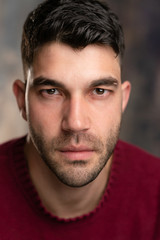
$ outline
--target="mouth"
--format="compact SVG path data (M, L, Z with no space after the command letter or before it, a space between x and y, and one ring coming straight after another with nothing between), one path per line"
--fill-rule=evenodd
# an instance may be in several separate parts
M68 146L66 147L65 147L59 150L59 151L61 155L69 160L74 161L82 160L86 160L92 157L92 156L95 151L92 149L88 147L84 146Z

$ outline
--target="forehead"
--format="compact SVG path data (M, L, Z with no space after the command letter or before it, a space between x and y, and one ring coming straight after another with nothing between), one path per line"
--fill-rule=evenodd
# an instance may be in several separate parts
M112 49L111 47L106 46L90 45L80 50L76 50L67 45L60 43L51 43L45 45L38 49L33 62L33 70L32 68L33 75L33 79L41 76L46 77L51 79L55 79L66 83L78 81L85 82L94 80L95 79L107 77L111 77L116 78L119 82L121 73L119 57L116 57L116 53Z

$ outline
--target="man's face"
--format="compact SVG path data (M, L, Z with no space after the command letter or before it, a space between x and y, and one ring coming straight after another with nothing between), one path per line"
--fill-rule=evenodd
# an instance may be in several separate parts
M35 57L32 69L28 71L28 76L25 99L26 119L28 121L31 139L41 157L61 182L72 187L78 187L83 186L94 180L105 166L109 158L111 158L114 148L118 138L122 113L127 103L130 89L128 82L121 84L121 73L119 59L111 48L94 45L90 45L81 50L75 50L65 44L52 43L42 47L37 53Z

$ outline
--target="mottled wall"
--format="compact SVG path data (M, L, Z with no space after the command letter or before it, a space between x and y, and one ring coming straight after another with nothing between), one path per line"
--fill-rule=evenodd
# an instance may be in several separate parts
M110 5L119 16L123 25L126 38L126 52L124 62L124 66L123 79L131 80L132 86L132 95L127 109L125 113L122 127L121 138L137 145L160 157L160 70L160 29L159 25L160 21L160 4L159 0L113 0L109 0ZM15 78L23 78L20 54L20 41L22 29L22 25L29 11L41 1L35 0L0 0L0 110L0 143L13 137L19 136L27 131L27 127L19 114L12 92L12 83Z

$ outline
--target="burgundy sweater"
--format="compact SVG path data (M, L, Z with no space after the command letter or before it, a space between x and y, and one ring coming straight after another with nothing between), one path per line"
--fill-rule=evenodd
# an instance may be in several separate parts
M26 162L24 157L23 148L25 142L25 138L13 140L0 146L0 236L0 240L54 240L68 239L69 240L80 240L84 239L89 240L145 240L160 240L160 159L154 157L135 147L121 141L118 142L114 152L113 162L109 181L104 195L99 204L95 210L83 216L73 219L66 220L57 218L46 211L42 205L37 193L30 180Z

